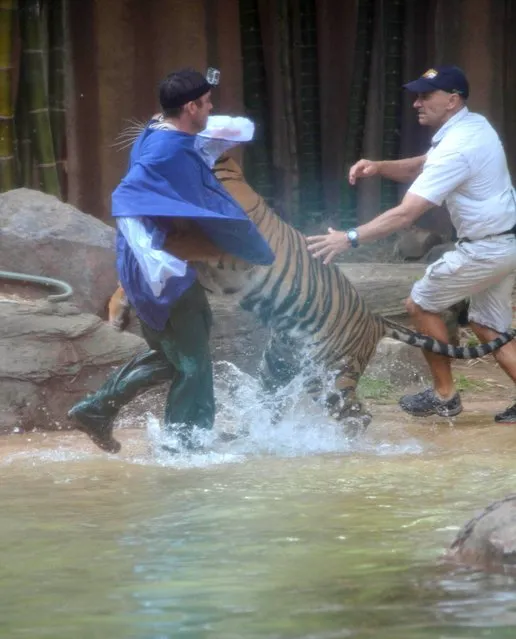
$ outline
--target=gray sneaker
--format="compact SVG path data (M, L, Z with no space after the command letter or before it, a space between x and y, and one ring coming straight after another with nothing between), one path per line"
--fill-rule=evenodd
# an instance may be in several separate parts
M461 413L463 409L459 393L456 393L450 400L442 400L438 398L432 388L428 388L421 392L413 395L405 395L399 401L400 407L406 412L412 415L420 417L430 416L435 414L444 417L452 417Z
M495 415L494 420L497 423L516 423L516 403L506 409L502 412Z

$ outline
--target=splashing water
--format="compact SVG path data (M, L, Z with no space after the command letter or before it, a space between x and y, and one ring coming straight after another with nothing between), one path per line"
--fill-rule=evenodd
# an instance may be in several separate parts
M217 413L215 429L210 432L194 429L194 442L208 451L202 454L189 454L173 455L163 450L163 446L182 449L176 436L164 432L157 417L151 414L147 414L147 436L152 457L158 464L175 466L206 465L242 461L251 456L264 455L282 457L296 457L315 454L360 452L380 455L406 453L416 454L422 452L422 445L414 439L398 444L374 443L366 437L352 438L347 436L345 428L326 414L322 402L313 402L307 395L304 386L307 373L300 374L275 394L273 404L266 402L258 380L241 370L231 362L221 361L214 364L214 379ZM332 377L317 371L322 381L324 390L329 389L333 383ZM236 440L229 442L220 440L220 432L235 434ZM276 405L281 405L283 412L278 422L274 417ZM310 375L314 374L313 366Z

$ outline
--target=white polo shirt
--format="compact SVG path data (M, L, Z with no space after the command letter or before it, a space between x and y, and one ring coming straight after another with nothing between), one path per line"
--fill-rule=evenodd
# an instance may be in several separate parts
M476 240L507 231L516 224L516 197L511 181L503 146L496 132L484 116L470 112L465 106L442 126L432 138L432 146L428 153L422 172L410 187L409 192L418 195L439 206L445 201L459 238Z

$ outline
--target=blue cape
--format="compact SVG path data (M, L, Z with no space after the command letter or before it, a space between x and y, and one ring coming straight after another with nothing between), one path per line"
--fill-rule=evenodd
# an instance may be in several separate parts
M194 147L195 136L177 131L153 129L147 127L135 142L132 149L129 170L112 195L112 216L134 216L150 218L153 223L152 235L154 248L162 249L168 232L173 231L170 218L182 218L194 221L212 242L221 250L251 263L267 265L274 261L274 254L254 223L249 219L241 207L223 188Z

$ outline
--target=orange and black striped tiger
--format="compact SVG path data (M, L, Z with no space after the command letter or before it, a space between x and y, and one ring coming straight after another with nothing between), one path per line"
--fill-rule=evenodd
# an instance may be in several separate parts
M274 390L284 386L302 371L306 361L310 361L334 376L334 387L326 395L325 400L331 415L338 420L352 419L355 424L364 429L371 420L356 395L356 386L382 337L390 337L425 350L459 359L471 359L481 357L497 349L512 339L513 335L509 333L486 344L474 347L458 347L443 343L371 312L343 272L335 265L325 265L309 253L303 235L280 218L247 183L238 164L227 155L221 157L214 166L214 174L258 227L276 255L274 263L269 266L249 265L225 256L200 262L192 261L202 285L215 295L229 295L238 300L243 308L255 314L270 330L270 338L264 352L260 369L260 378L265 389ZM322 377L311 377L306 389L315 399L323 389Z

